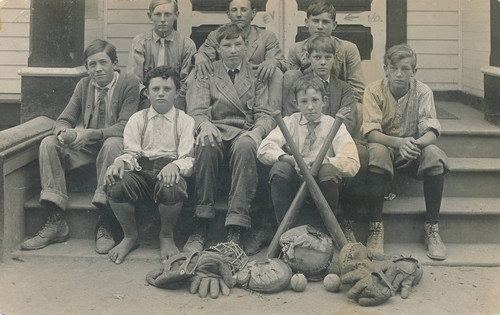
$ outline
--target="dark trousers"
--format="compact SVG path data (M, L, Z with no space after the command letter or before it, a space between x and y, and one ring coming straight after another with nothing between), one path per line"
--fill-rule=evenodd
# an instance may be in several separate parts
M194 169L195 183L195 216L201 218L211 218L215 217L215 201L217 189L217 181L220 167L224 160L228 160L231 174L231 186L228 199L229 201L225 225L236 225L248 228L251 228L250 207L254 198L258 182L256 153L257 149L257 144L248 136L236 138L231 141L223 141L221 146L217 144L214 148L209 145L202 146L200 145L195 148L195 155L196 161Z
M296 194L302 182L302 181L293 166L285 162L277 161L270 170L271 194L276 217L276 219L280 224L284 217ZM334 166L329 164L324 164L321 167L317 176L317 181L319 182L319 186L332 211L336 212L338 207L339 189L341 178L340 174Z

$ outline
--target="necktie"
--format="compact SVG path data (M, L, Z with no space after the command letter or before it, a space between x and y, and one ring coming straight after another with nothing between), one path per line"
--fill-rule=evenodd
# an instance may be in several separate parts
M161 66L165 64L164 60L165 58L165 39L163 38L161 38L159 39L160 43L158 55L158 62L157 66Z
M98 116L97 125L97 129L100 129L105 128L106 107L106 96L109 89L110 88L98 88L99 92L97 100L97 118Z
M231 80L234 85L236 74L240 72L239 71L238 69L231 69L227 71L229 72L228 73Z
M303 152L304 153L310 152L314 143L316 140L315 128L318 126L319 122L309 122L305 125L307 126L308 133L307 133L304 145Z
M329 82L325 80L322 80L324 86L325 92L328 92L329 90Z

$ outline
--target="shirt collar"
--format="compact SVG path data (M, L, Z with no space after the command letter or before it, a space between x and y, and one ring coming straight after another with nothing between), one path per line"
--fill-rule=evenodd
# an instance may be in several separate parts
M233 69L236 69L241 72L242 63L241 63L235 68ZM226 71L227 72L232 69L229 68L229 66L228 68L224 62L221 63L223 64Z
M307 125L307 124L309 121L301 114L300 116L299 125ZM322 113L321 115L318 119L313 122L315 123L319 123L323 121L325 117L324 113L323 115Z
M167 41L171 41L174 40L176 33L175 29L174 31L173 29L172 32L164 38L166 42ZM153 29L152 36L153 40L155 43L161 39L163 37L160 37Z
M150 120L154 117L158 115L165 117L168 120L172 122L173 122L175 113L175 109L174 105L170 110L162 115L157 112L153 107L154 106L150 106L148 113L148 120Z
M99 86L94 80L92 80L92 84L93 84L95 88L99 89L103 89L108 88L108 91L114 86L119 76L119 73L116 71L114 71L114 75L112 80L109 84L104 87Z
M329 73L329 75L327 79L325 80L320 77L320 76L315 73L314 72L314 76L318 77L322 82L325 82L330 83L331 73Z

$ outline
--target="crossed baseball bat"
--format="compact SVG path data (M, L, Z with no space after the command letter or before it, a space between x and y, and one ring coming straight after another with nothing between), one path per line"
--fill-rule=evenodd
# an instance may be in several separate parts
M317 174L328 151L344 119L341 115L337 114L334 122L324 142L318 155L312 165L311 169L308 168L281 116L281 111L273 112L273 117L277 123L303 176L304 181L286 213L268 248L267 255L270 259L278 256L279 250L279 239L284 232L288 230L296 218L300 208L305 200L307 189L309 189L312 198L317 208L328 231L337 245L341 248L348 243L342 230L337 220L314 178Z

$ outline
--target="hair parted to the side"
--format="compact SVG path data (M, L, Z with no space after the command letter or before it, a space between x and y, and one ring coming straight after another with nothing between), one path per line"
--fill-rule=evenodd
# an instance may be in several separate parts
M256 0L246 0L250 2L250 6L252 10L256 8ZM227 2L227 7L229 10L229 5L235 0L226 0Z
M178 12L178 7L177 0L152 0L150 3L149 8L149 12L152 13L157 6L164 4L168 4L173 3L175 12Z
M298 79L293 85L292 89L296 99L299 92L304 92L311 88L318 92L320 92L323 97L327 94L326 93L323 83L319 77L313 74L309 74L298 78Z
M314 51L319 52L323 52L330 53L334 55L336 51L335 47L335 43L331 36L323 35L317 35L312 37L307 40L307 51L309 55Z
M148 88L150 83L151 79L159 77L163 79L167 80L171 77L174 82L177 90L181 89L180 88L180 79L179 74L173 67L167 66L160 66L151 70L145 75L144 82L145 87Z
M219 45L223 38L224 39L234 39L239 37L240 35L244 39L243 31L241 27L240 27L236 24L229 23L223 25L217 29L216 34L217 42Z
M399 44L389 48L386 52L384 56L384 65L387 67L392 64L394 64L405 58L412 58L412 67L414 71L416 69L417 61L417 56L411 47L407 44Z
M323 13L328 13L334 22L336 19L336 10L333 5L332 0L316 0L312 2L311 3L307 9L307 19L311 16L315 16L319 15Z
M85 48L83 56L86 68L87 66L87 59L91 56L98 53L105 52L108 56L110 59L112 63L117 64L118 60L116 51L116 47L112 44L104 40L100 39L97 39L88 44L89 45Z

